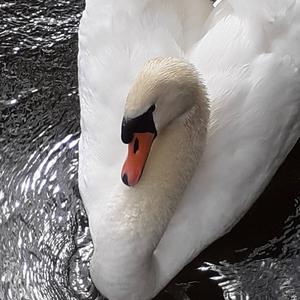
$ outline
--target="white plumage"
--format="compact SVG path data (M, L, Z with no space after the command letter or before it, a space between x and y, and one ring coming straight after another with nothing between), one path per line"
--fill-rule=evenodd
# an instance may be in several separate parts
M151 298L189 262L213 241L228 231L243 215L264 189L299 137L300 131L300 0L225 0L214 10L209 1L115 0L87 0L87 5L80 25L79 42L79 75L81 110L81 125L79 187L88 214L95 251L91 266L93 279L97 287L113 300L146 300ZM149 59L169 56L187 59L197 68L206 87L210 101L211 111L207 145L201 161L159 243L148 254L150 267L141 268L144 257L143 248L151 249L146 231L157 231L154 227L139 233L144 242L119 238L114 233L134 234L136 228L130 227L121 212L132 209L129 203L121 207L113 196L123 189L120 178L120 170L127 151L119 138L126 97L137 74ZM146 224L148 214L144 210Z

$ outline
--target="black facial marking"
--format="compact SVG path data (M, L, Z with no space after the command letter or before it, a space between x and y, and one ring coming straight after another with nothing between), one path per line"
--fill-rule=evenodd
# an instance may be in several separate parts
M138 151L139 147L139 142L138 138L135 139L134 148L134 154Z
M153 118L153 112L155 109L155 105L152 105L145 113L135 118L131 119L126 119L124 118L122 122L121 134L121 138L122 140L125 144L129 144L133 139L134 133L143 133L148 132L153 133L156 137L157 133Z

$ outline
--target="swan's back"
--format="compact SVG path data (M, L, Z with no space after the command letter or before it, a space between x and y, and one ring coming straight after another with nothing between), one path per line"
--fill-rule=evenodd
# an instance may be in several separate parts
M190 61L196 65L206 84L211 102L212 116L210 126L210 135L205 153L198 169L160 244L156 254L161 266L161 282L167 277L167 272L176 274L182 267L210 243L230 229L243 215L263 190L300 136L300 1L282 0L278 1L268 0L263 1L229 0L211 19L211 23L207 25L208 31L197 45L191 50ZM184 237L184 243L179 237ZM170 249L176 249L173 254Z

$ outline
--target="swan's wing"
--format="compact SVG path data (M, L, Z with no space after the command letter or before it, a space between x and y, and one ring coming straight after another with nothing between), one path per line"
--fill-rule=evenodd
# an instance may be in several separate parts
M258 3L244 0L230 0L234 8L234 12L214 25L198 44L189 58L199 69L207 86L212 108L212 119L207 147L199 167L187 190L156 251L157 271L160 276L158 290L167 283L168 278L172 277L210 243L230 229L261 193L300 136L300 1L262 1ZM260 8L264 9L264 14L254 10ZM248 12L243 14L243 3Z
M149 23L154 22L163 28L167 29L174 38L181 49L185 51L191 47L195 42L199 40L201 33L201 29L206 21L212 10L213 6L211 1L187 0L184 1L180 0L143 0L139 2L135 0L127 1L119 0L116 6L120 7L120 3L125 7L131 6L132 15L140 17L142 12L145 16L154 19ZM150 27L149 31L151 31Z
M131 46L126 40L132 29L135 34L135 28L139 27L143 27L148 30L144 34L152 32L158 28L168 31L174 39L179 47L184 51L192 46L200 37L200 30L213 9L212 1L187 0L185 1L179 0L92 0L87 0L80 27L81 34L85 32L97 33L98 29L105 28L111 34L110 39L118 38L115 32L111 32L112 27L112 23L117 23L122 25L124 35L122 36L121 41L126 43ZM160 41L153 41L159 44ZM145 51L148 48L144 47ZM125 16L129 17L126 19Z

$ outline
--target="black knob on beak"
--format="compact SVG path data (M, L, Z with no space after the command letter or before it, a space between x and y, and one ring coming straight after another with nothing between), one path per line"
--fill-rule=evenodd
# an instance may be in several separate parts
M155 105L152 105L145 113L135 118L129 119L124 118L122 122L121 134L121 138L123 142L123 143L128 144L133 141L134 133L140 133L149 132L155 134L156 137L157 133L153 118L153 112L155 109Z

